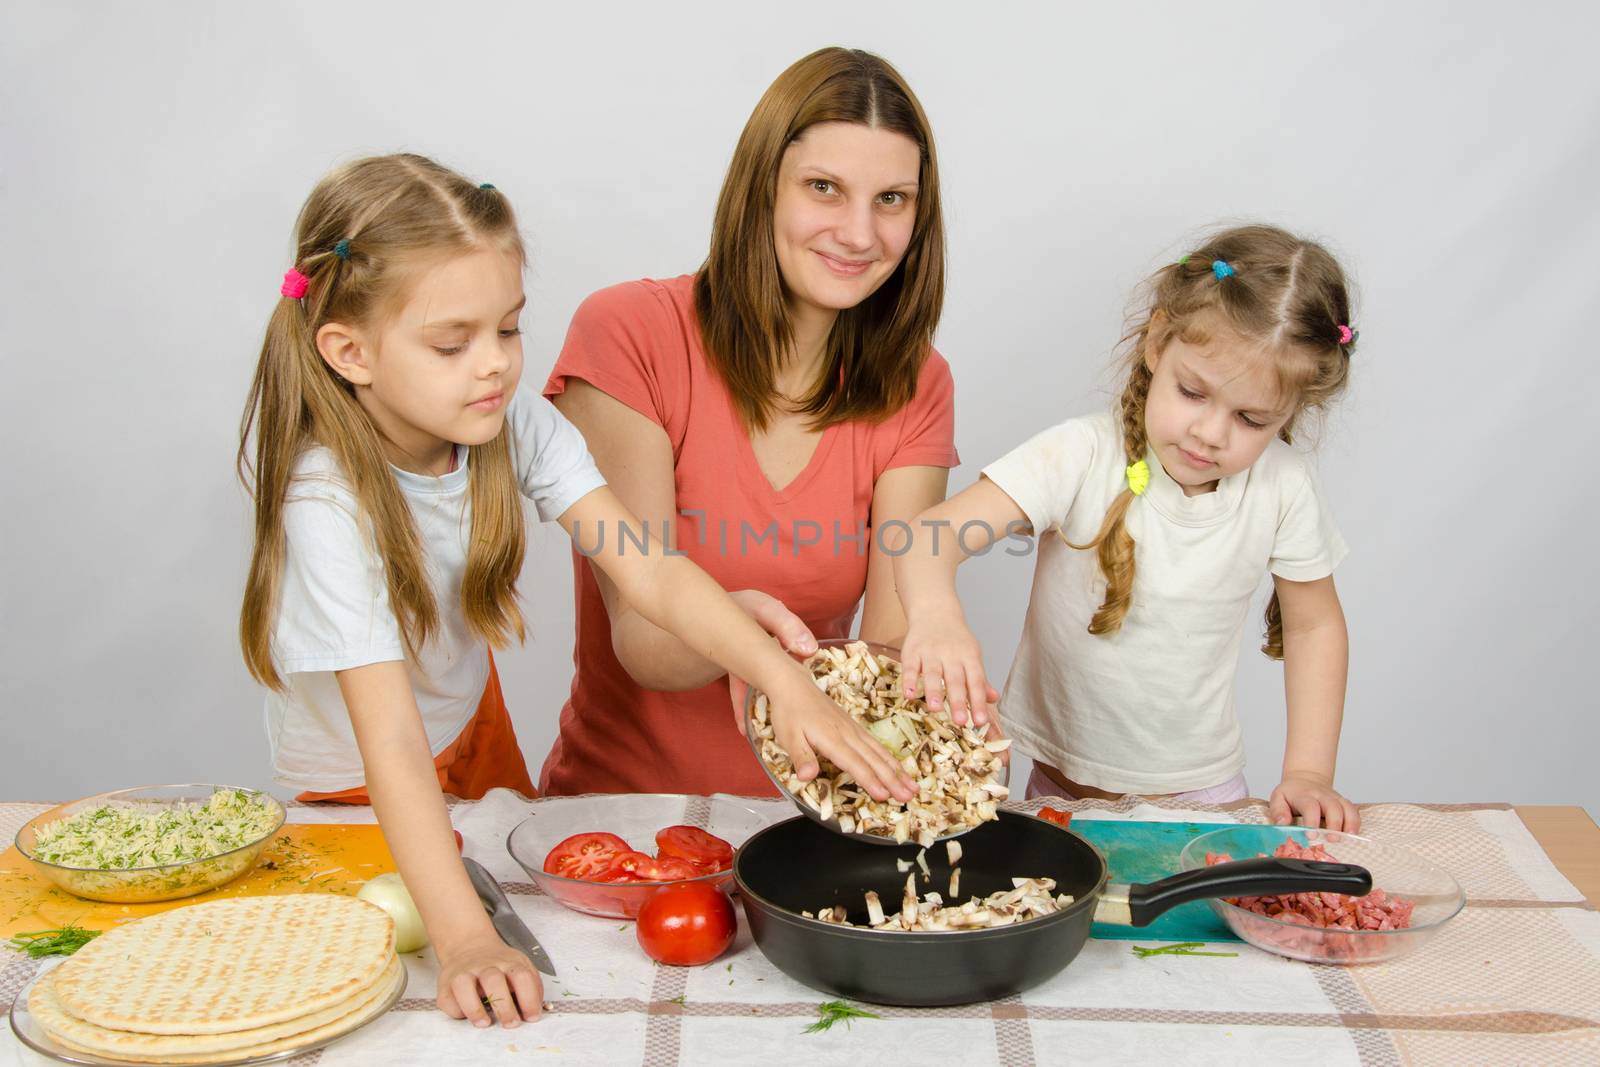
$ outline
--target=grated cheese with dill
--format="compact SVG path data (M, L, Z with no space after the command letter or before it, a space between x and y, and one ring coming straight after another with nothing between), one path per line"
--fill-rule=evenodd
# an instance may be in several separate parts
M141 805L107 804L40 826L33 851L39 859L62 867L119 870L183 863L223 854L256 842L275 827L278 813L262 796L237 790L218 790L203 804Z

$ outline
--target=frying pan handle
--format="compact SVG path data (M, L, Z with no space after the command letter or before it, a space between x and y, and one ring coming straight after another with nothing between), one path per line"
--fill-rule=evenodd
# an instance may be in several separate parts
M1152 883L1127 886L1128 924L1144 927L1171 908L1194 900L1242 896L1279 895L1307 892L1331 892L1361 897L1373 889L1370 871L1357 865L1270 857L1262 857L1212 865L1181 873ZM1108 886L1107 901L1114 899Z

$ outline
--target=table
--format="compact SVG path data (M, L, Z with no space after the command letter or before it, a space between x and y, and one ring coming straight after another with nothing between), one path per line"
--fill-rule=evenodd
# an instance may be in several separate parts
M1589 902L1600 903L1600 828L1583 808L1574 806L1550 806L1518 805L1514 809L1554 864Z
M501 844L534 803L502 790L478 802L455 802L451 816L473 854L497 876L562 973L544 987L552 1009L544 1021L512 1030L472 1030L434 1009L431 950L406 959L411 985L397 1010L343 1042L291 1062L322 1067L562 1062L662 1066L732 1063L1013 1065L1112 1062L1383 1064L1487 1062L1600 1063L1600 910L1600 831L1580 808L1479 805L1364 805L1365 833L1428 853L1453 856L1470 905L1416 955L1388 964L1351 968L1309 966L1230 943L1237 957L1136 957L1127 942L1091 941L1073 964L1050 982L1005 1001L943 1009L872 1008L880 1016L812 1035L803 1032L825 997L772 969L743 929L730 954L703 969L656 967L638 952L630 924L575 915L539 893ZM1202 807L1126 799L1069 803L1077 817L1265 822L1261 801ZM14 954L0 953L0 1005L33 976L38 966ZM371 821L370 809L294 807L295 822ZM0 1067L44 1064L0 1030ZM43 806L0 804L0 836ZM704 798L684 798L672 821L697 822ZM784 801L751 801L779 819L791 813ZM1012 807L1036 811L1038 801Z

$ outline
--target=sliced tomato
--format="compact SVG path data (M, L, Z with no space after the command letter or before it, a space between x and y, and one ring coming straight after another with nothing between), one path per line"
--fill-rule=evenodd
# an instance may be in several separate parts
M669 857L654 858L644 853L631 850L615 856L602 880L613 881L665 882L699 877L706 873L685 861Z
M648 872L649 876L644 880L653 881L676 881L701 877L709 872L686 861L668 856L657 858Z
M596 880L615 882L622 881L644 881L641 871L648 868L655 863L654 858L645 853L636 851L625 847L623 851L613 854L603 874L596 876Z
M714 873L730 869L734 850L730 843L701 829L686 825L676 825L661 830L656 835L659 856L663 858L671 857L685 861L707 873Z
M1045 807L1040 810L1039 817L1044 820L1064 827L1070 824L1072 817L1071 812Z
M620 853L631 851L626 841L613 834L602 832L590 832L573 835L557 844L547 855L543 865L544 872L568 878L594 880L607 871L613 859Z

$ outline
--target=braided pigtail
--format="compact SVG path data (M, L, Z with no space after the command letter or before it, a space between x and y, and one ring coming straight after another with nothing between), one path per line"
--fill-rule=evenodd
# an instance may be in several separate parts
M1088 632L1097 635L1111 634L1119 630L1131 605L1135 568L1135 543L1126 528L1126 514L1136 494L1134 485L1122 490L1110 505L1097 536L1090 543L1079 545L1062 538L1071 547L1081 550L1096 550L1099 563L1107 582L1104 601L1089 623ZM1152 373L1142 358L1135 358L1121 400L1121 418L1124 450L1130 467L1143 463L1146 449L1144 414Z

